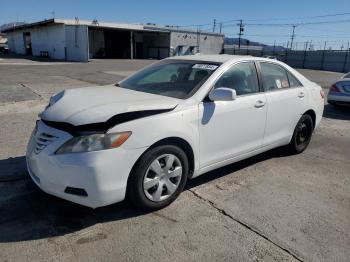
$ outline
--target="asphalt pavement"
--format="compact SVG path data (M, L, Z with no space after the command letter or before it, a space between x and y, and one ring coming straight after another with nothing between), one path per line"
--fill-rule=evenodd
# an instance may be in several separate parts
M63 89L114 83L154 60L94 60L88 63L66 63L1 57L0 66L0 261L155 261L350 261L350 120L350 110L325 105L325 112L319 129L315 132L309 148L302 154L291 156L279 148L211 172L190 181L178 200L165 209L151 213L143 213L125 202L94 210L71 203L43 193L29 179L25 169L25 147L38 114L45 106L50 96ZM302 73L313 81L318 82L326 89L343 74L302 69Z

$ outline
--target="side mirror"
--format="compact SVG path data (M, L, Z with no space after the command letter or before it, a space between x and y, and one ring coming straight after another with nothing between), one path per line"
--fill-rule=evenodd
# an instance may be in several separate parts
M209 94L209 99L212 101L232 101L236 99L237 95L235 90L230 88L220 87L219 88L213 89Z

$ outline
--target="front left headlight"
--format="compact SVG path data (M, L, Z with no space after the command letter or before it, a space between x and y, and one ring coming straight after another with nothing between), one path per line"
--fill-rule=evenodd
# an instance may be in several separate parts
M117 133L101 134L97 134L87 135L76 137L74 137L61 146L56 152L56 154L72 153L76 153L96 151L120 147L130 136L132 132L128 131L126 132Z

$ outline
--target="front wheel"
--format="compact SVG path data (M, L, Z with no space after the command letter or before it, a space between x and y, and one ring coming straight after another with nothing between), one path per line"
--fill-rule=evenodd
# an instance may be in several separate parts
M288 146L291 152L292 153L297 154L302 152L306 149L309 144L310 143L314 127L313 122L311 116L306 114L302 116L296 126L294 131L293 136Z
M170 145L163 145L153 148L148 151L140 158L132 172L128 182L127 191L127 196L130 202L142 209L150 211L151 210L156 210L165 207L175 200L182 191L186 183L189 170L188 158L183 150L176 146Z

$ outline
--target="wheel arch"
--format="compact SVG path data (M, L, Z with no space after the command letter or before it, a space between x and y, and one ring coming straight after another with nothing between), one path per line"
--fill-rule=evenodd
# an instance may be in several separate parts
M306 111L303 115L308 115L312 118L313 124L313 128L315 128L316 122L316 114L314 110L310 109Z
M182 149L185 153L188 158L189 166L189 178L191 178L195 169L195 158L193 149L189 142L182 138L174 136L170 137L164 138L154 143L146 150L142 154L137 160L134 164L129 175L128 179L128 183L129 183L129 179L131 175L139 161L144 155L145 153L154 148L161 145L171 145L176 146Z

